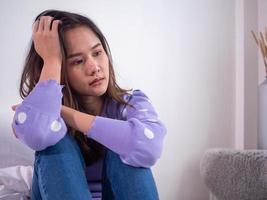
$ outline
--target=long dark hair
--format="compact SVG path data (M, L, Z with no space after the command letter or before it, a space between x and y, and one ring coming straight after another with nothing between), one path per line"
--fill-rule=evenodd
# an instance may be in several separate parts
M92 30L99 39L108 57L109 61L109 80L108 87L106 93L102 97L104 102L112 99L118 103L127 105L127 102L121 97L129 91L121 88L116 81L112 60L110 49L105 37L95 23L87 17L79 14L64 11L54 10L46 10L41 13L36 17L35 21L39 19L42 16L49 16L53 17L53 20L61 20L62 22L59 26L59 36L63 59L62 58L61 83L66 86L62 89L63 97L62 104L77 110L84 112L83 106L78 101L77 97L72 90L68 81L66 70L66 55L67 55L64 37L64 32L67 30L72 29L79 26L85 26ZM30 49L25 61L20 83L20 95L23 99L30 93L37 83L39 79L43 65L43 61L36 51L34 47L33 41L31 41ZM93 163L103 156L104 150L103 146L95 141L86 137L84 134L68 126L69 133L72 134L77 141L81 149L82 153L87 165L89 165ZM95 115L95 113L87 113L90 114Z

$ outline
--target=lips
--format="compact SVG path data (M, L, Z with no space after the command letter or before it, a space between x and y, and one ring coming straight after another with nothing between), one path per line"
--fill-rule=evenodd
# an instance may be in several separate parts
M95 79L91 82L88 84L91 86L95 84L104 79L105 78L97 78Z

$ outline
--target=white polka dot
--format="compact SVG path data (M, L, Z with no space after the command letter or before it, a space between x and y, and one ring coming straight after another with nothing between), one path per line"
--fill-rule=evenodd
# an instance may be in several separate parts
M17 117L18 123L22 124L26 121L27 117L27 116L25 112L21 112L19 113L18 113Z
M145 127L144 132L145 136L150 139L153 139L154 137L154 133L150 130L146 128Z
M147 112L149 110L147 109L139 109L140 112Z
M61 123L59 121L55 120L56 121L53 121L50 127L52 131L56 132L60 130L61 128Z

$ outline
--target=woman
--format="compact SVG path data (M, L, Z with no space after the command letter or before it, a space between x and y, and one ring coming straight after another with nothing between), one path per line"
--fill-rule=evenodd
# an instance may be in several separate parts
M36 151L35 155L34 172L32 187L32 199L49 199L53 200L62 199L66 200L71 199L83 200L94 199L121 199L125 200L138 199L158 199L157 191L150 168L160 156L164 137L166 132L147 96L140 90L131 91L120 88L116 82L109 46L105 38L97 26L87 17L73 13L55 10L47 10L37 16L33 27L32 44L22 74L20 88L20 94L24 100L21 104L14 108L15 114L12 125L14 132L18 139Z

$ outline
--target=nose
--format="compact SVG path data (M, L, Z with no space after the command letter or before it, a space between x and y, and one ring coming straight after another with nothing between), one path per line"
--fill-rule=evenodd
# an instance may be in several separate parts
M99 74L100 68L101 67L99 67L97 62L92 59L91 60L90 58L86 60L85 67L86 74L90 76L95 76L98 72Z

